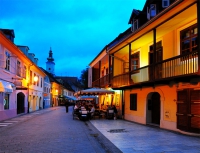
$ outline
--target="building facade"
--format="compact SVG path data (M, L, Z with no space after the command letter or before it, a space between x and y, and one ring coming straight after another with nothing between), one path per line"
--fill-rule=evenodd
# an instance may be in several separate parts
M37 110L42 107L41 106L43 98L43 79L45 75L37 66L37 58L30 59L28 55L28 50L29 50L27 46L16 46L14 43L14 30L6 29L0 29L0 66L1 64L0 73L1 86L0 95L0 120L3 120L17 116L19 114L26 113ZM33 81L35 76L37 78L36 82Z
M93 87L110 87L115 90L119 90L119 100L121 113L124 119L143 124L148 124L160 127L166 129L183 133L192 134L200 134L200 59L200 48L198 44L200 44L198 29L200 29L200 9L198 0L162 0L158 1L154 0L147 0L142 11L133 9L129 22L132 26L121 34L104 48L101 52L90 64L89 76L88 80Z

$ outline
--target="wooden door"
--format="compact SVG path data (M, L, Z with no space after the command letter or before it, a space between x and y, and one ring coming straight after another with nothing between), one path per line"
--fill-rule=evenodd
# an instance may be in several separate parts
M177 94L177 128L181 130L186 131L188 130L188 119L187 115L188 109L188 90L186 89L184 90L178 91Z
M190 121L189 119L190 123L190 130L191 132L200 133L200 90L196 90L192 89L190 91L190 100L191 98L190 107Z
M200 133L200 90L190 89L185 89L181 91L178 91L177 94L177 128L184 131L191 132Z
M149 79L150 81L154 79L157 79L162 78L162 64L157 63L160 62L163 60L163 53L162 42L160 41L156 43L156 51L154 56L154 52L153 45L150 46L149 51L149 66L150 64L149 71Z
M160 47L156 49L156 55L155 64L156 62L155 69L155 79L158 79L162 78L162 64L157 62L161 62L163 59L163 50L161 46Z

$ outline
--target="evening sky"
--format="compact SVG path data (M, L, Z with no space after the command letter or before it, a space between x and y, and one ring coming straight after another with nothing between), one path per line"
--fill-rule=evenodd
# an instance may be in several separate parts
M133 9L137 9L142 10L146 0L0 0L0 28L5 29L13 29L15 33L15 39L14 43L17 45L29 46L29 52L35 54L35 58L39 58L38 66L42 67L46 70L46 63L50 48L51 47L53 52L53 56L55 60L55 74L58 76L71 76L80 77L81 73L104 47L117 37L121 33L128 29L131 25L128 24L129 19Z

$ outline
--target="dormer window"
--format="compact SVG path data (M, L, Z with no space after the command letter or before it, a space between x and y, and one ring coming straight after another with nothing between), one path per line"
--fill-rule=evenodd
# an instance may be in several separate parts
M147 6L147 17L149 20L153 17L156 16L156 4L151 4L149 8Z
M150 13L150 17L152 17L156 16L156 4L151 4L150 7L149 11Z
M165 8L169 6L170 4L170 0L162 0L162 7Z
M132 23L132 27L131 28L132 32L133 32L138 29L138 19L136 20L134 19Z

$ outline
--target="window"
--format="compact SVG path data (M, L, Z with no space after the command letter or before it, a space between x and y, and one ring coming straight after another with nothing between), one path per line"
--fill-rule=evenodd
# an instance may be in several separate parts
M149 20L153 17L156 16L156 4L151 4L149 8L147 6L147 17Z
M39 86L39 76L37 76L38 80L37 82L37 86Z
M5 94L4 99L4 109L9 109L9 94Z
M130 110L137 110L137 94L130 94Z
M42 87L42 77L40 82L41 84L41 89Z
M131 26L132 29L130 30L134 31L138 29L138 20L133 20L132 27Z
M131 71L138 69L140 67L139 62L139 52L132 54L131 57Z
M26 80L26 73L27 69L25 65L24 68L23 76Z
M193 25L189 27L188 28L181 31L180 34L180 44L181 42L180 47L181 45L180 49L181 48L180 50L180 54L184 54L194 51L198 50L197 49L197 25L195 25L197 24Z
M30 71L30 84L32 84L32 71Z
M170 5L170 1L168 0L162 0L162 7L165 8L169 6Z
M21 71L20 64L21 64L18 60L17 62L17 75L20 76L21 76Z
M35 79L34 81L33 82L34 85L36 85ZM34 72L34 78L36 77L36 74Z
M156 4L151 4L150 7L149 11L150 15L150 17L152 17L156 16Z
M5 54L6 56L6 65L5 69L9 71L10 71L10 52L9 54L6 50Z

